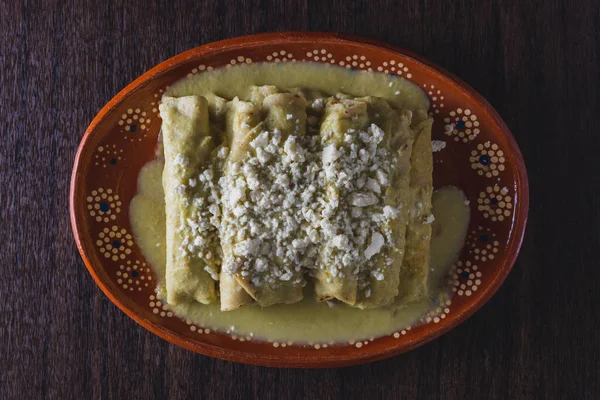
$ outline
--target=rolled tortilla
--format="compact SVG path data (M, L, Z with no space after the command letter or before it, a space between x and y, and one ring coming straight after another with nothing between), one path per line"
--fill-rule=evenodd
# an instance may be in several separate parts
M217 233L211 221L217 212L213 207L209 212L210 184L215 178L211 168L215 148L209 127L208 105L205 98L197 96L187 96L179 98L165 97L160 106L160 114L163 121L162 128L165 158L165 165L163 173L163 185L165 193L167 259L166 264L166 278L167 300L170 304L192 301L208 304L213 303L216 299L215 279L219 266L219 261L216 250L219 246ZM206 184L200 184L198 177L206 172Z
M221 271L219 276L220 278L219 282L220 298L220 307L221 311L231 311L253 303L253 299L237 281L236 277Z
M406 232L406 242L404 258L400 278L399 295L410 301L428 294L429 254L433 217L431 213L432 207L431 201L433 190L433 182L432 175L433 167L431 137L431 128L433 121L430 117L414 128L415 138L411 159L410 183L411 205Z
M228 101L224 98L217 95L212 92L208 92L203 95L206 99L208 104L209 114L210 120L219 124L224 118L227 108Z
M409 188L410 181L411 157L413 142L413 133L410 127L412 113L408 111L395 111L382 98L368 97L363 100L368 103L368 110L371 121L384 131L386 140L381 145L390 152L390 173L388 177L390 184L385 193L385 205L393 208L398 213L396 218L384 220L379 232L384 236L388 235L392 242L392 246L384 246L381 251L373 256L375 264L372 270L378 271L378 280L368 271L362 271L359 281L360 288L355 306L362 309L377 308L391 304L398 294L401 268L404 254L408 206L411 198ZM373 208L372 213L381 212L381 208ZM393 164L392 156L396 156L396 163ZM391 263L386 262L391 259Z
M254 104L259 110L263 111L263 102L266 97L272 94L279 93L279 89L275 86L269 85L265 85L261 86L252 86L250 89L250 102Z
M225 139L230 149L226 167L230 169L233 163L242 161L247 156L250 147L249 143L256 138L262 127L260 113L256 106L250 102L240 101L237 97L228 103L225 119Z
M273 93L264 98L263 103L263 109L266 112L265 121L266 128L271 131L278 129L281 133L281 139L283 144L289 136L304 136L306 132L306 99L302 96L298 94L286 93Z
M355 304L357 296L357 274L355 270L357 266L352 264L345 266L336 263L336 257L340 252L337 246L338 239L344 232L333 232L324 228L321 248L319 254L316 267L313 273L315 294L318 301L323 301L335 299L351 305ZM328 100L324 114L324 119L321 126L319 135L324 148L323 159L324 168L335 168L335 164L345 161L340 158L335 159L327 155L332 152L339 152L340 148L347 146L344 140L344 136L349 133L353 135L355 130L365 130L369 121L366 102L346 99L339 101L333 98ZM325 196L329 202L342 202L345 198L345 188L341 185L336 176L325 175Z
M257 269L250 274L245 276L239 274L235 277L239 283L256 301L260 305L264 307L279 303L284 303L288 304L296 302L303 298L302 288L305 284L301 265L287 265L285 260L272 254L269 261L271 268L277 268L286 271L287 279L269 283L265 282L259 285L254 284L256 276L264 273ZM262 108L265 115L262 127L267 131L273 133L277 132L281 136L280 143L285 143L290 136L304 136L306 128L306 102L303 97L289 93L271 93L264 98ZM255 150L248 145L244 151L250 155L254 155ZM298 228L296 234L299 238L303 234ZM274 238L270 240L271 244L276 243ZM259 220L262 216L256 216Z
M256 138L256 133L259 128L260 115L255 106L251 103L240 101L236 98L228 104L225 116L225 139L226 143L230 148L225 175L233 164L242 160L246 155L249 142ZM253 299L239 283L236 276L228 273L222 269L220 273L220 280L219 284L220 294L220 305L221 311L231 311L246 305L253 303ZM223 240L222 244L223 260L224 264L234 262L234 255L231 240ZM232 211L227 204L223 204L223 220L222 224L227 224L227 218L235 218L231 215Z

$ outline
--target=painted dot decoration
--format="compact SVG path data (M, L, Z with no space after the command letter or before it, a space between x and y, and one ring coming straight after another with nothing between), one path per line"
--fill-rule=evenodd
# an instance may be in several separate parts
M117 282L123 289L131 291L140 291L154 284L150 268L148 267L146 263L138 260L134 262L127 260L127 262L120 265L118 270L116 272L117 278Z
M348 69L358 69L362 70L373 71L372 65L371 61L367 60L366 57L367 56L355 54L354 55L348 56L338 61L337 65L344 67ZM335 60L330 60L329 63L335 64L336 62Z
M145 111L140 108L128 108L122 115L118 123L124 133L124 139L134 142L137 141L142 141L142 139L147 137L150 124L152 120L146 111Z
M199 334L208 334L212 331L208 328L203 328L199 326L194 324L189 320L185 320L185 322L188 326L190 331ZM168 311L168 307L164 316L159 309L153 313L163 316L171 317L174 314L170 311ZM250 341L252 334L251 335L242 338L238 338L237 335L234 340L238 339L241 341ZM156 296L151 296L151 302L153 301L153 297L156 298ZM165 306L164 305L161 301L161 305Z
M266 56L266 60L269 61L277 63L282 62L288 62L286 61L296 62L296 59L295 59L293 54L288 52L287 51L282 49L282 50L272 52L272 53Z
M166 88L162 89L158 89L157 93L153 94L154 98L156 98L160 100L160 99L162 96Z
M449 116L444 119L444 124L445 134L454 138L455 141L460 141L467 143L475 139L480 133L479 122L476 115L469 109L464 109L459 108L449 112Z
M493 221L502 221L512 215L513 203L507 187L501 187L497 185L487 187L485 191L481 192L477 200L478 204L478 210L482 212L485 218L489 218Z
M428 84L423 84L423 88L427 93L429 97L431 105L431 108L428 113L430 116L434 116L435 114L439 114L441 108L444 108L444 97L440 89L436 88L434 84L426 85Z
M228 68L229 68L235 65L250 64L253 62L251 58L248 58L240 55L234 58L232 58L226 66Z
M473 258L476 261L484 262L488 260L493 260L497 255L500 249L500 243L495 233L489 228L484 228L480 226L476 229L471 231L467 236L466 245L469 253Z
M162 97L163 94L166 89L166 87L163 89L159 89L153 96L155 101L151 102L151 108L152 106L151 112L154 114L158 114L159 110L159 108L158 108L161 103Z
M421 323L438 323L445 319L450 312L450 307L452 303L449 293L442 292L434 302L435 305L420 319Z
M316 49L312 51L308 51L306 54L306 61L315 61L326 62L331 64L335 64L336 63L336 59L334 57L332 53L325 49Z
M95 190L92 190L86 198L87 208L89 215L97 222L105 222L105 223L116 220L116 215L120 213L122 204L117 194L114 194L112 189L99 188Z
M213 67L212 66L208 66L204 64L200 64L199 66L193 68L187 75L187 77L191 77L193 75L197 73L201 73L207 71L212 71ZM243 57L244 56L240 56L236 59L232 59L235 60L237 64L238 63L247 63L249 64L253 61L249 58Z
M110 228L106 227L98 234L98 239L96 240L96 244L99 248L100 253L106 258L114 261L123 260L132 253L131 248L133 245L133 239L132 235L128 233L126 229L119 229L119 226L114 225Z
M389 61L384 61L381 65L376 68L377 72L381 72L389 74L392 74L405 77L405 78L410 79L412 78L412 74L409 72L409 68L402 63L395 60L391 60Z
M481 282L482 274L477 265L474 264L469 261L463 262L458 260L453 266L449 276L451 276L450 283L452 287L452 291L456 293L459 296L470 296L479 289Z
M401 337L401 336L405 336L411 329L411 327L409 326L397 332L394 332L392 335L393 337L397 339Z
M103 168L114 166L120 163L123 159L123 149L119 148L116 144L106 144L97 147L94 156L94 166L100 166Z
M477 171L478 175L487 177L488 178L497 177L501 172L505 171L505 164L506 160L504 152L499 147L497 144L488 141L482 144L478 144L476 149L472 151L469 159L471 163L471 168Z
M230 337L233 340L237 340L241 342L249 341L253 340L251 336L240 336L231 334ZM281 347L286 347L286 344L282 342ZM202 333L202 329L200 327L197 332ZM190 329L192 329L191 326Z
M159 298L155 295L149 295L149 305L152 310L153 314L157 315L161 317L165 317L169 318L174 316L173 312L170 309L169 305L164 302Z

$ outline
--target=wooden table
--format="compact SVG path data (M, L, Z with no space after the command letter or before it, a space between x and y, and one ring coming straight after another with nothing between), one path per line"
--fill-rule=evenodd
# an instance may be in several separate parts
M600 391L600 270L598 251L600 244L600 183L597 162L600 153L600 9L598 1L468 1L410 0L397 5L385 0L338 1L314 0L226 0L175 4L171 1L121 2L123 1L0 1L0 123L2 127L0 147L0 264L2 268L0 326L0 397L10 399L59 398L161 399L165 398L240 399L454 398L458 399L525 398L598 398ZM410 353L370 365L328 370L284 370L239 365L204 357L171 345L150 333L120 312L98 289L84 267L73 241L68 214L68 188L74 154L83 132L97 111L119 90L150 67L186 49L216 40L251 33L282 30L325 30L365 36L407 48L452 71L480 91L496 108L514 133L527 162L531 186L530 222L519 260L509 278L494 298L469 320L441 338Z

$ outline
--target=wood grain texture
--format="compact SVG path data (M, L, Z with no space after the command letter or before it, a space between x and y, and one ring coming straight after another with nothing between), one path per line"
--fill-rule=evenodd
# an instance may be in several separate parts
M0 316L0 397L9 399L64 398L122 399L248 398L271 399L299 398L318 399L383 398L430 399L563 398L594 399L600 397L600 312L596 303L600 295L600 275L597 252L600 246L600 180L595 167L600 149L600 100L598 96L600 69L600 6L596 0L496 1L284 0L156 1L1 1L0 14L0 225L1 307ZM68 187L74 155L83 132L97 111L119 90L150 67L186 49L215 40L252 33L286 30L323 30L359 35L388 42L421 54L466 80L493 104L514 133L527 163L531 187L531 210L527 235L517 264L498 294L469 320L441 338L408 354L368 365L328 370L284 370L240 365L196 355L162 341L133 322L108 301L85 270L72 239L68 216Z

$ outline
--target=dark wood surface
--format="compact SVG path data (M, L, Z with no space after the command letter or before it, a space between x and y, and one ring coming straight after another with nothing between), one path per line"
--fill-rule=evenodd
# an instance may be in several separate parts
M337 1L315 0L227 0L181 3L170 1L0 1L0 262L2 277L0 281L0 398L17 399L55 398L134 399L194 398L327 399L368 398L462 399L521 398L596 398L600 397L600 264L600 185L597 166L600 153L600 8L597 0L459 1L421 0L395 2L388 0ZM283 30L323 30L359 35L380 40L412 50L455 73L481 92L496 108L512 130L526 159L531 185L530 221L519 260L505 284L489 303L466 322L439 339L405 355L368 365L328 370L282 370L240 365L200 356L164 342L128 318L103 296L85 269L72 238L68 214L68 188L74 155L85 128L102 106L124 86L152 66L184 50L219 39L252 33Z

